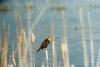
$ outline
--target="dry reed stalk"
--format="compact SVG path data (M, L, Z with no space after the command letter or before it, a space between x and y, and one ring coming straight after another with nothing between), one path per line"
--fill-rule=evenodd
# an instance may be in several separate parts
M18 55L18 62L19 60L18 64L19 66L17 67L21 67L20 64L21 52L20 37L20 35L21 23L20 25L21 21L20 15L18 9L16 9L14 10L15 14L16 24L15 22L16 26L16 33L17 39L16 38L17 42ZM15 0L15 5L18 6L19 5L17 1Z
M27 9L28 13L28 25L27 23L28 27L27 26L28 30L28 38L27 45L29 49L29 66L32 67L33 67L33 52L32 49L33 51L32 46L32 42L33 44L35 40L35 36L34 33L30 32L31 31L33 31L29 29L29 28L31 24L31 21L32 17L31 19L32 11L32 1L30 0L28 4L27 2L27 6L28 10ZM30 34L32 33L32 35ZM32 40L31 38L32 37Z
M32 35L31 37L33 38L31 40L32 42L33 45L35 41L35 34L33 32Z
M55 38L54 40L55 32L54 24L55 26L54 22L51 22L51 32L53 37L52 48L52 59L53 67L57 67L57 59L55 46Z
M19 9L15 9L14 11L15 13L16 25L16 29L17 39L18 41L18 37L20 34L21 24L19 23L23 22L21 20L20 14L18 10ZM17 1L15 0L15 5L18 5Z
M5 23L4 21L3 28L4 32L2 42L3 42L2 45L2 56L1 60L2 58L1 67L7 67L8 61L7 63L7 58L8 54L7 56L8 50L8 31L6 29Z
M1 34L0 37L0 53L2 49L1 46L2 45L1 38Z
M35 37L36 38L34 33L33 32L31 38L32 36L32 43L33 45L35 41ZM35 52L34 50L32 53L33 55L33 65L35 67L35 53L33 54L33 52ZM33 50L33 49L32 48L32 50Z
M29 0L29 3L27 5L27 9L28 11L32 11L32 5L33 7L32 2L32 0Z
M55 46L55 42L53 40L52 45L52 55L53 63L53 67L57 67L57 62L56 55Z
M28 39L27 44L31 44L29 45L29 56L30 58L29 58L29 61L30 61L29 64L30 64L30 67L33 67L33 63L34 63L34 67L35 67L35 54L33 55L33 52L35 52L35 51L33 51L32 44L34 44L35 41L35 34L31 32L33 31L32 27L30 27L31 26L31 23L32 21L31 21L32 20L31 15L32 15L32 7L33 5L32 5L32 0L29 0L29 3L27 3L27 11L28 11L28 38L27 39ZM31 28L29 29L29 27ZM30 40L30 38L32 39ZM33 25L32 26L33 26ZM32 38L31 37L32 37Z
M71 64L71 67L75 67L75 65L73 64Z
M13 64L8 64L8 67L14 67Z
M7 67L8 66L7 63L8 65L7 58L8 54L7 56L8 50L8 35L6 31L4 34L3 44L2 53L2 58L1 67Z
M64 32L63 36L64 34L64 39L63 39L61 47L65 49L62 49L63 60L64 62L64 67L70 67L69 58L68 48L67 37L67 33L66 20L65 14L64 10L61 10L61 14L63 26L64 28L63 27Z
M28 54L27 50L28 52L27 47L25 47L24 50L24 57L23 57L24 59L24 63L26 67L29 67L28 60Z
M61 67L61 64L60 61L58 67Z
M26 34L24 30L23 29L20 35L20 38L21 48L23 52L26 45Z
M86 45L86 36L84 27L83 20L82 10L81 7L79 11L80 19L80 26L82 34L82 44L84 57L84 63L85 67L88 67L88 58Z
M93 26L91 18L89 12L88 14L88 22L89 26L90 38L90 42L91 54L91 65L92 63L91 67L94 67L94 43L93 32L93 28L92 24Z
M99 58L100 54L100 50L99 48L98 54L97 58L98 56L97 60L96 67L100 67L100 56Z
M50 67L48 65L48 51L49 50L45 49L46 61L46 67Z
M31 46L29 52L30 50L29 60L30 58L29 67L33 67L33 55L32 48Z
M68 67L69 66L68 61L69 57L68 59L68 52L67 54L68 50L66 42L66 39L62 39L61 46L62 55L64 66L64 67Z
M19 35L19 39L17 44L18 48L18 64L19 62L18 66L19 65L18 67L22 67L21 58L21 35Z
M33 66L34 67L35 67L35 53L33 59L34 60L33 63L34 61Z
M20 15L18 10L16 9L14 10L15 14L16 24L16 31L17 39L16 38L17 42L18 55L18 67L22 67L20 59L21 59L21 47L20 43L21 45L20 40L20 31L21 27L20 24L21 20L19 15ZM15 1L15 5L18 6L18 4L16 0Z
M20 33L19 37L19 41L18 44L19 42L18 46L18 50L19 62L19 66L21 67L25 65L23 63L28 61L24 60L25 61L23 62L20 61L23 60L22 58L26 59L25 58L24 56L28 56L27 55L23 53L27 53L27 52L25 48L26 42L26 38L25 31L23 29ZM26 52L24 52L25 50ZM24 63L26 64L28 63ZM22 66L22 64L23 64L23 65ZM26 66L27 66L28 65L26 65Z
M38 24L41 18L42 18L46 11L48 6L45 6L42 11L41 10L35 21L34 20L34 25L33 23L30 27L29 33L28 31L29 34L27 40L31 39L30 38L30 35L34 29L36 25L37 24ZM28 17L29 20L27 21L30 22L30 12L28 15L29 19Z
M0 37L0 67L1 67L1 57L2 59L1 54L2 50L1 45L2 44L1 39L1 34Z
M13 65L16 67L16 56L15 51L13 51L12 56Z
M36 25L37 23L38 25L38 23L43 15L44 15L47 9L47 6L45 6L41 12L39 14L34 22L35 23L31 26L29 31L27 32L29 33L28 36L27 40L29 40L27 44L30 42L30 35L34 29ZM28 15L29 19L28 17L29 20L27 21L30 22L30 12ZM35 59L34 60L35 62ZM34 65L35 67L35 64Z
M45 67L45 65L46 64L42 63L41 67Z
M21 35L21 39L20 44L21 42L20 46L21 44L21 52L23 53L20 53L24 55L22 55L24 62L23 61L24 65L23 66L29 67L28 61L28 57L27 50L28 52L26 45L26 34L24 30L22 30Z

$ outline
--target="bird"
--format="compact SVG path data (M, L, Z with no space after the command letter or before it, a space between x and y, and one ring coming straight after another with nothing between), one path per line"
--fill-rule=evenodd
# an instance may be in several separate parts
M38 50L36 51L38 52L42 49L46 48L44 49L46 49L49 44L52 43L53 39L53 37L52 36L48 36L48 38L43 41L40 46Z

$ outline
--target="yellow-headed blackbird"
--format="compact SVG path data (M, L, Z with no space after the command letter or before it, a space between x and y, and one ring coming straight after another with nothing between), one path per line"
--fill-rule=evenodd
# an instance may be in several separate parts
M53 37L51 36L50 36L42 42L38 50L36 51L38 52L42 49L47 48L48 45L53 41Z

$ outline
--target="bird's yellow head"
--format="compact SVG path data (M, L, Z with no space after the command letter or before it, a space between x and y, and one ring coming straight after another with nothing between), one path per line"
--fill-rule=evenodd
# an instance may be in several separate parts
M49 39L50 43L53 41L53 37L52 36L48 36L48 41Z

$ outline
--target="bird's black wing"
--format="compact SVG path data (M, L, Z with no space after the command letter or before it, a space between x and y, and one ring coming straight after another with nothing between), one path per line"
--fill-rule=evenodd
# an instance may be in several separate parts
M41 44L39 49L36 51L39 52L40 50L41 49L47 48L47 47L50 42L48 39L45 39Z
M47 48L48 44L50 43L48 39L45 39L41 44L40 48Z

